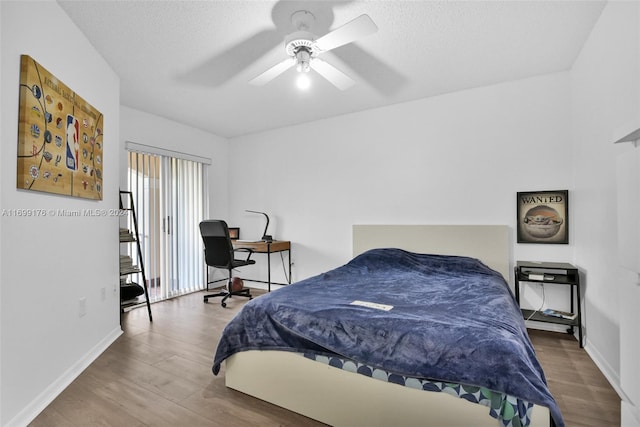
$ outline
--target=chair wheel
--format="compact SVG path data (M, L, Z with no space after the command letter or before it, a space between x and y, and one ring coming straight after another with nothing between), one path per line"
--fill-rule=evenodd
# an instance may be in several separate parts
M226 302L222 302L221 305L224 309L226 306Z
M203 301L204 303L208 303L208 298L205 297Z

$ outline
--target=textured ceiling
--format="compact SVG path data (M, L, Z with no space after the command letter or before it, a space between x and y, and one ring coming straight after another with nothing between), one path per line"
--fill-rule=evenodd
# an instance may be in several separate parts
M569 69L602 11L605 1L305 1L131 1L57 1L121 79L121 104L158 115L226 137L232 137L445 93ZM248 84L249 80L285 58L284 38L295 30L290 16L297 10L308 10L317 18L310 31L319 37L366 12L378 26L378 32L324 54L322 58L354 79L357 84L345 91L340 91L314 72L310 73L312 87L302 92L294 84L296 71L294 67L264 86L258 87Z

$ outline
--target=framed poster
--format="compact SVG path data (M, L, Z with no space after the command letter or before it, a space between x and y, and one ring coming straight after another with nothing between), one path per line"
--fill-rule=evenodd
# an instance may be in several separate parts
M29 56L21 55L17 164L17 188L99 200L103 198L103 115Z
M230 239L234 240L238 240L240 235L240 228L238 227L228 227Z
M537 243L568 244L568 190L559 190L555 191L523 192L517 192L517 243Z

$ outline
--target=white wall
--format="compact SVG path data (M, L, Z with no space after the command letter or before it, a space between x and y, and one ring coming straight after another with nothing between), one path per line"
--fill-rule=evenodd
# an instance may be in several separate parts
M2 91L3 84L2 74L2 32L0 29L0 98L2 98L3 89ZM2 319L2 250L0 250L0 322ZM0 324L0 382L2 382L2 357L3 349L2 340L3 332ZM0 387L0 425L2 425L2 391L2 387ZM0 116L0 137L4 136L3 130L4 126L3 125L2 119ZM2 187L4 180L1 172L0 175L0 189ZM2 197L0 197L0 213L4 205L2 201ZM2 221L0 221L0 240L2 237ZM3 155L0 148L0 164L2 164ZM2 7L0 7L0 23L2 23ZM0 104L0 111L2 111L2 104Z
M3 33L0 29L0 99L3 92L2 66L3 62L1 53L3 49L2 36ZM2 285L2 269L3 261L2 252L0 249L0 321L2 318L2 293L1 289ZM3 347L2 343L3 331L0 325L0 384L2 381L2 361ZM3 413L2 405L3 399L3 394L2 387L0 387L0 425L2 425ZM3 122L0 116L0 138L3 134ZM0 23L3 23L3 8L0 6ZM4 179L0 172L0 188L2 188ZM0 196L0 212L3 208L3 200ZM0 151L0 165L3 161L3 156L1 148ZM0 221L0 239L2 236L2 221ZM0 104L0 111L2 111L2 104Z
M2 72L0 79L1 104L0 129L0 206L4 209L67 209L72 210L117 208L119 156L119 79L55 2L50 0L39 2L0 2L0 60ZM0 331L2 339L0 374L0 426L25 425L121 333L119 324L117 216L91 217L17 217L0 215ZM104 115L104 201L97 201L19 190L15 185L17 146L18 98L21 54L28 54L91 104ZM79 317L79 297L86 297L86 316ZM100 292L104 287L107 297L103 301Z
M640 11L638 2L609 2L575 63L571 74L572 88L573 157L576 187L574 226L576 238L575 262L586 272L586 310L588 351L608 377L616 384L621 383L625 392L639 404L640 394L637 365L640 354L640 340L637 323L629 323L638 309L637 276L628 274L620 268L616 256L617 248L616 160L619 155L631 155L631 144L614 145L614 130L633 117L640 117ZM624 426L640 425L640 415L632 425L629 419L624 420ZM635 378L624 378L634 371ZM627 370L619 363L626 360ZM620 327L622 338L617 333Z
M439 224L507 224L512 227L513 259L572 261L572 245L527 245L515 243L516 191L572 189L569 96L569 73L558 73L510 83L475 89L237 138L230 141L230 219L241 227L244 238L260 237L264 222L262 217L244 213L245 209L267 211L272 217L272 235L293 241L294 279L299 280L340 265L351 258L351 226L358 223Z

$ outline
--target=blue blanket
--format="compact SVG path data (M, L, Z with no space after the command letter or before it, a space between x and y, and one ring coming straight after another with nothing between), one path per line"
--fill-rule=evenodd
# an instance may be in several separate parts
M358 256L343 266L259 297L248 302L224 330L214 359L213 372L218 374L221 362L236 352L248 350L277 350L307 352L340 356L401 375L484 387L544 406L548 407L558 427L564 425L559 409L547 387L545 378L527 334L521 313L505 281L500 274L473 258L412 253L398 249L374 249ZM376 304L393 307L387 311L375 307ZM361 301L366 305L353 305L353 301Z

